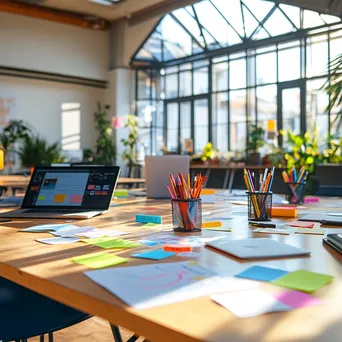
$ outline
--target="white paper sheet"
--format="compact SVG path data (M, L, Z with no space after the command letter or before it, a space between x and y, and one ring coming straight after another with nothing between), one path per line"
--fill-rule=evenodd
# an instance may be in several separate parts
M264 314L272 312L290 311L292 308L280 302L275 298L271 295L259 289L240 291L232 293L218 294L211 296L211 299L217 303L230 311L238 317L243 318L253 317Z
M200 254L199 252L179 252L181 253L177 253L176 256L181 257L196 258L197 258L201 255Z
M92 230L76 233L73 235L80 237L90 238L94 238L108 236L113 237L130 234L130 232L124 232L112 230L98 229L94 228L96 229Z
M253 230L253 232L258 233L277 234L285 235L289 235L297 231L295 229L291 227L278 227L276 228L258 228Z
M67 244L78 242L79 240L78 238L70 237L66 238L62 238L58 237L59 238L50 238L40 239L36 239L36 241L46 244L54 245Z
M95 228L90 226L82 227L73 226L73 227L66 229L61 229L55 232L51 232L49 233L56 236L65 237L75 237L77 233L88 232L95 230Z
M185 261L187 262L169 263L161 263L128 267L112 268L85 272L86 276L118 297L127 304L137 309L146 309L174 303L216 293L234 291L259 287L259 283L249 280L230 277L221 277L201 266L196 261Z
M70 229L74 227L76 227L75 226L68 224L48 224L46 225L40 225L34 226L24 229L23 229L19 231L26 232L37 232L42 233L40 232L57 231L63 229Z

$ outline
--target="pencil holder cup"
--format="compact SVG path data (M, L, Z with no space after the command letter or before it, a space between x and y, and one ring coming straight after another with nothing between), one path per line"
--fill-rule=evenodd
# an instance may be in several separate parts
M173 230L176 232L197 232L201 231L202 221L202 199L185 199L187 200L171 199L172 212L172 216Z
M248 219L250 220L265 221L270 221L272 216L272 194L271 192L265 193L251 192L247 192L248 200Z
M288 192L286 196L286 200L291 204L300 204L304 203L304 200L306 188L306 184L305 182L303 183L285 183L287 184Z

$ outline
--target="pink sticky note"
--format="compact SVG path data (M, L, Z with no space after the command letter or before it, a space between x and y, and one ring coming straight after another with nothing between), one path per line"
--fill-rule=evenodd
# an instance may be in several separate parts
M315 223L316 222L302 221L291 221L293 222L286 223L286 225L294 227L311 228L313 228Z
M317 197L307 197L305 198L304 199L304 203L306 204L315 203L319 203L320 201L321 200Z
M274 295L276 299L286 305L290 306L294 308L300 308L323 304L321 300L306 293L305 293L298 291L283 291L285 292L278 293Z

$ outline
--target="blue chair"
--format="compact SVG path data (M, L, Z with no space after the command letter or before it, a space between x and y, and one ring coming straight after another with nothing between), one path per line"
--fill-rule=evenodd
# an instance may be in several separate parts
M2 313L2 317L0 320L0 341L21 341L26 342L29 337L40 336L40 341L44 341L44 335L48 334L49 338L49 342L53 342L53 332L62 329L66 328L81 322L91 317L90 315L81 312L59 303L14 283L4 278L0 278L0 310Z

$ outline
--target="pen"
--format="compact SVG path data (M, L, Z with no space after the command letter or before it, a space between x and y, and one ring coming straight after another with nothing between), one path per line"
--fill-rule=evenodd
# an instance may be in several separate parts
M259 227L276 228L276 224L268 223L255 222L249 221L249 224L254 226Z

